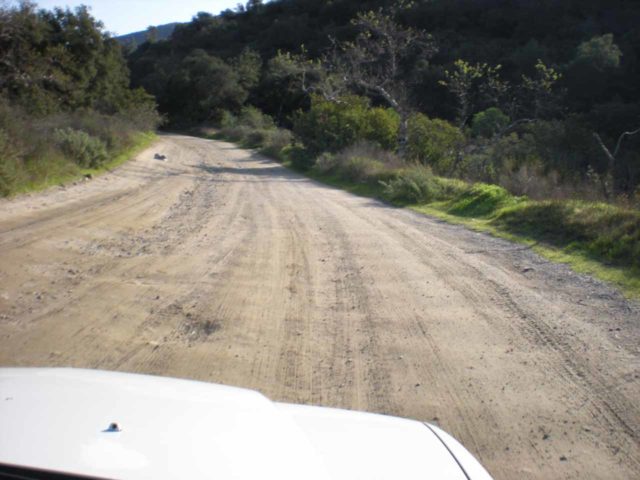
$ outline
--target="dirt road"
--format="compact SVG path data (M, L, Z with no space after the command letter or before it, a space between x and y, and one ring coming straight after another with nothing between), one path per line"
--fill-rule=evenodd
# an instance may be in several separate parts
M71 366L142 372L205 380L258 389L275 400L369 410L430 421L453 433L500 479L597 478L640 478L640 309L601 284L544 260L522 247L314 183L266 159L224 143L171 135L114 173L70 187L0 203L0 366ZM154 160L154 152L166 154L167 161Z

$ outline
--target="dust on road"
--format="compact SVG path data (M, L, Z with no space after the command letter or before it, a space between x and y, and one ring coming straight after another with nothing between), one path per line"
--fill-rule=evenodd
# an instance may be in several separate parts
M276 400L366 410L414 418L438 424L461 440L498 479L595 478L640 478L640 308L600 283L544 260L522 247L315 183L255 154L218 142L167 134L155 146L117 171L89 182L0 203L0 366L74 366L177 376L253 388ZM167 155L166 162L154 158L155 152Z

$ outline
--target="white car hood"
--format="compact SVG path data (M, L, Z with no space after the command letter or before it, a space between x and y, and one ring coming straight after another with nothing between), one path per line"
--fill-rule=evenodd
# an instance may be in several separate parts
M199 382L150 376L75 369L0 369L0 464L20 466L106 478L129 479L277 479L445 479L490 478L470 454L443 432L419 422L384 416L316 407L306 407L274 403L255 391ZM110 424L115 422L121 431L108 431ZM470 456L461 463L456 458Z

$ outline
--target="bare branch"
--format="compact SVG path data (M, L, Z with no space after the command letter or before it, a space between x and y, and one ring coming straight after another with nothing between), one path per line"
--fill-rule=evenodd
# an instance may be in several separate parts
M617 157L618 154L623 140L626 136L632 136L638 133L640 133L640 128L639 128L634 131L628 131L621 134L617 142L616 147L613 154L613 157Z
M609 161L610 165L613 165L615 162L615 157L606 146L602 140L599 134L595 132L592 133L594 137L605 154ZM617 153L617 148L616 151Z

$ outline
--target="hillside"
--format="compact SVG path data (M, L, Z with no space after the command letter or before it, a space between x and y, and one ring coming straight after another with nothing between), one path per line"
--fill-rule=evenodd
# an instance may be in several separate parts
M159 41L168 39L176 28L181 23L175 22L172 23L150 27L143 31L134 32L114 37L123 47L137 48L137 46L142 44L151 39L153 41Z
M362 12L384 10L399 27L430 36L431 49L403 59L401 77L408 111L442 119L464 129L471 127L474 116L494 107L506 115L503 121L519 123L508 134L532 140L537 150L533 169L556 175L565 183L594 182L607 198L618 193L633 195L640 182L640 136L626 138L614 162L592 135L597 132L603 144L612 151L620 134L640 127L640 35L636 27L640 20L640 4L621 0L608 2L605 9L600 1L500 1L438 0L410 4L378 0L353 1L283 0L263 4L255 2L240 11L227 11L217 16L201 13L189 23L179 25L167 40L143 44L128 57L134 85L142 86L156 97L160 108L174 126L220 121L223 111L238 113L245 105L252 105L275 118L278 125L293 127L294 112L310 108L312 88L302 89L299 58L286 56L303 54L308 60L317 60L329 53L332 39L337 46L355 38L362 29L353 22ZM522 150L510 148L510 157L489 171L463 174L473 179L496 182L503 164L522 164ZM349 92L370 98L374 105L390 106L378 95L351 83ZM447 80L447 73L460 75L459 68L467 68L457 87ZM506 88L486 94L498 83ZM537 77L538 85L526 82Z

